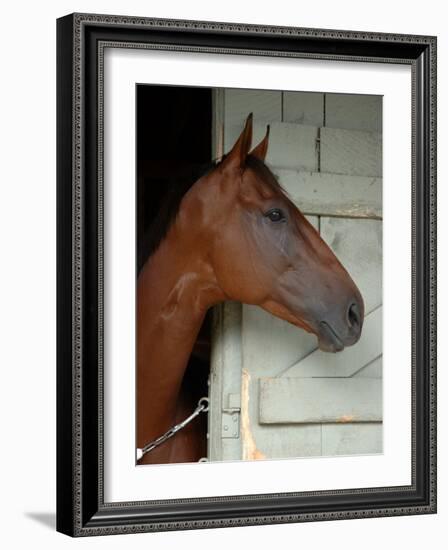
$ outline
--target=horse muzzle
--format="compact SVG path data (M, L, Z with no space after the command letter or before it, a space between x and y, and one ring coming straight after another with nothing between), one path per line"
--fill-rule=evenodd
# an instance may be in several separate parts
M337 352L341 351L347 346L355 344L359 339L361 335L364 315L364 306L362 300L351 300L341 315L337 315L335 311L327 314L324 319L319 322L316 333L317 332L319 349L328 352Z

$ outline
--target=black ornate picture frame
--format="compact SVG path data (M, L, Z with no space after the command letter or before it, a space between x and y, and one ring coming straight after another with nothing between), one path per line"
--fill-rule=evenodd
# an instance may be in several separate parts
M58 295L57 408L57 530L72 536L83 536L170 530L436 513L436 37L221 23L154 19L103 15L73 14L57 20L57 194L57 291ZM412 357L412 482L407 486L252 495L224 496L153 501L149 492L146 501L110 503L104 501L103 458L103 237L103 54L106 47L137 48L227 54L404 64L412 66L412 168Z

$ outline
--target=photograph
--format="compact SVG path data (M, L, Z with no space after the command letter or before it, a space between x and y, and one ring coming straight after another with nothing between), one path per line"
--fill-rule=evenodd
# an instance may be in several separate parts
M378 95L147 85L136 85L137 176L136 396L136 454L139 464L278 459L283 458L371 454L382 453L382 97Z

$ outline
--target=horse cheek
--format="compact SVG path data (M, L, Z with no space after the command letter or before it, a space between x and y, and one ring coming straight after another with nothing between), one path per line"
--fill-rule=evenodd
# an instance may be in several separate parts
M258 270L255 266L249 253L245 250L240 249L231 251L228 247L225 253L218 254L215 258L213 267L218 285L225 295L227 299L242 302L248 304L258 304L264 301L266 294L267 285L262 273L264 269Z

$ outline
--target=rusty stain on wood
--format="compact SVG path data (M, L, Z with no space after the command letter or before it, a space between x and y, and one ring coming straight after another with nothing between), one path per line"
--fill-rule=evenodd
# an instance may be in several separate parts
M259 460L267 458L259 449L257 449L256 443L250 427L249 404L249 393L250 375L247 369L242 369L241 405L241 426L242 448L243 460Z
M355 418L355 416L353 415L342 415L338 420L339 423L347 423L354 422Z
M352 423L382 421L382 380L377 378L359 378L355 377L345 378L293 378L270 379L266 383L264 378L260 378L259 406L259 424L281 424Z

